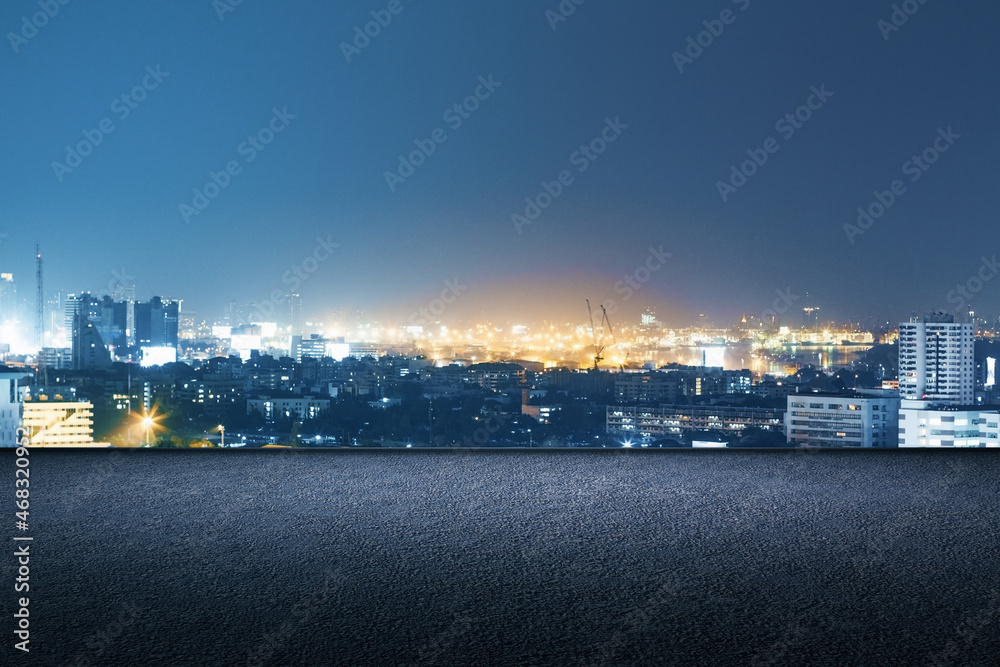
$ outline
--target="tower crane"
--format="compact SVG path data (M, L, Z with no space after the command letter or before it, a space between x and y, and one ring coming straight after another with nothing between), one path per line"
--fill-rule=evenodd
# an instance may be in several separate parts
M598 370L599 362L605 358L601 355L606 348L604 341L605 329L611 337L612 345L617 345L617 341L606 309L602 304L600 307L602 312L601 329L599 335L593 319L592 310L589 299L586 299L591 330L594 342L594 370Z
M602 327L606 326L607 329L610 334L612 342L612 345L617 346L617 342L606 308L602 305L600 305L603 314L602 319ZM619 370L622 370L622 365L619 365Z
M594 343L595 354L594 355L594 371L598 370L599 362L604 359L601 355L604 349L603 340L603 330L599 341L596 328L594 323L591 306L588 298L586 300L591 330Z

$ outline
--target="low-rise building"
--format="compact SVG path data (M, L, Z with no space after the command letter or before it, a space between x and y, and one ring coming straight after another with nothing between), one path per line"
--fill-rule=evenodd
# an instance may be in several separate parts
M900 400L897 396L860 392L851 394L795 394L787 396L787 407L785 419L785 431L789 441L802 445L844 447L897 447L897 441Z
M468 366L467 373L469 378L487 389L496 390L512 386L519 386L524 382L525 370L522 366L512 363L479 363Z
M244 380L230 379L219 376L206 376L201 379L191 379L180 382L176 388L175 393L176 400L180 403L193 405L206 414L216 416L223 414L238 404L242 400L244 393Z
M30 376L29 373L15 371L0 365L0 447L15 447L17 443L17 430L20 426L22 406L21 398L22 394L21 388Z
M309 397L296 397L292 398L260 398L247 400L247 414L260 414L270 423L277 419L290 418L300 420L312 419L317 418L329 410L331 400Z
M92 403L85 401L43 400L34 400L25 395L21 423L30 447L69 447L94 446Z
M632 406L607 406L606 429L608 433L630 437L635 440L646 440L679 436L689 431L715 431L737 437L748 429L755 428L781 432L784 424L784 410L780 409L721 406L664 406L654 407Z
M951 406L927 401L903 400L898 425L899 447L1000 447L1000 408L981 406Z

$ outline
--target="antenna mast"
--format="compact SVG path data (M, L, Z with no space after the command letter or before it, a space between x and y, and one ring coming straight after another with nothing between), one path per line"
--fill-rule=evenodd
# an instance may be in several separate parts
M36 279L37 285L36 308L35 337L36 344L40 350L44 345L44 315L45 307L43 283L43 274L42 255L41 255L39 246L36 242Z

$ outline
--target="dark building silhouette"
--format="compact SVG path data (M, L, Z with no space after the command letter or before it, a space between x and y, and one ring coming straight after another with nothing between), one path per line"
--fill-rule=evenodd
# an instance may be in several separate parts
M163 300L159 297L154 297L148 302L135 304L134 308L136 345L140 347L176 347L178 343L178 330L180 310L180 301Z
M77 312L74 316L73 324L72 347L73 368L77 370L105 370L111 367L111 359L110 354L95 324L88 319L85 312Z

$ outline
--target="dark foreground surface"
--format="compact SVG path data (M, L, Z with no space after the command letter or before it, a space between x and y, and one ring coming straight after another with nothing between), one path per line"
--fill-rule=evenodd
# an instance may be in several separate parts
M2 664L87 665L615 665L623 664L890 665L996 664L1000 651L999 456L977 453L630 452L626 453L234 452L55 452L30 452L31 530L14 532L14 451L2 452L1 481L10 530L0 567L5 581ZM15 576L14 535L30 535L30 655L14 649Z

